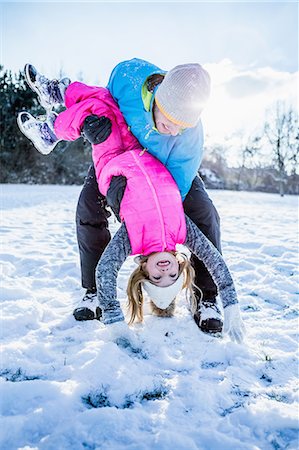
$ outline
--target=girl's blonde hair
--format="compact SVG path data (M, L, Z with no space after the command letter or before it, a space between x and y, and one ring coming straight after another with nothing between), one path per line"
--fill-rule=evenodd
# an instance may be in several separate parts
M128 303L128 307L130 314L129 324L132 324L136 320L142 322L143 320L143 306L144 298L143 300L142 282L149 279L149 276L144 267L144 263L147 261L148 257L141 256L138 267L133 271L129 279L127 289ZM184 275L184 283L182 289L186 288L186 295L189 295L192 312L197 304L193 289L195 288L198 290L194 283L195 272L189 260L185 254L176 252L172 252L178 260L179 264L179 276L182 272ZM155 312L160 311L160 316L168 314L163 314L163 310L158 309L151 301L152 308ZM175 298L170 306L169 312L170 310L173 314Z

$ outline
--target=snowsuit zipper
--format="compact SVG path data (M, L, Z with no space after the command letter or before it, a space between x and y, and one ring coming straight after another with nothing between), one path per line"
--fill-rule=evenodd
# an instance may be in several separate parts
M148 175L138 160L138 159L134 152L132 152L133 158L134 158L136 163L139 167L145 177L148 184L152 192L155 203L158 213L158 215L161 227L161 234L162 234L161 238L163 245L163 251L167 249L166 240L165 226L159 201L158 200L156 192L152 182Z

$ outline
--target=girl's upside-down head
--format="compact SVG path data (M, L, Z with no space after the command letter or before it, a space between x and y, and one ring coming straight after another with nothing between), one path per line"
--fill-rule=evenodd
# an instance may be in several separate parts
M166 251L153 253L147 256L139 256L135 257L135 261L138 265L131 275L129 279L127 290L130 317L129 324L133 323L137 318L138 322L143 320L143 313L144 291L149 295L152 312L156 315L166 317L170 317L174 314L176 297L182 289L186 288L193 306L196 302L193 290L194 286L194 271L189 260L184 253Z

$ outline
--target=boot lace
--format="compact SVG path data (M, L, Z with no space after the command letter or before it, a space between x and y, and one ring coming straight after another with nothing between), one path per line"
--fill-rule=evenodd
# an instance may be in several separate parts
M83 299L83 301L87 301L91 303L95 300L97 296L96 291L95 293L91 292L87 292L89 293L86 293Z
M203 305L205 308L209 308L213 310L219 314L220 314L220 311L216 303L217 302L210 302L206 300L207 301L202 301L199 306L199 310Z

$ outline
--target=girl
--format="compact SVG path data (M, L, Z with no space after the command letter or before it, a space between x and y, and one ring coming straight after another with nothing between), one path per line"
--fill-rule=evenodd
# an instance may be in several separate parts
M131 314L130 323L137 319L142 320L143 289L149 294L155 314L173 315L175 297L181 289L188 288L191 299L195 299L192 287L193 272L189 262L176 252L176 244L184 244L205 263L219 289L225 312L226 328L232 326L230 332L231 338L242 340L243 328L238 307L238 302L230 274L220 254L189 219L185 220L180 193L174 180L166 168L158 160L141 148L135 137L131 134L117 105L107 89L87 86L79 82L64 86L60 86L57 95L65 94L65 102L67 109L56 117L52 116L44 123L35 119L28 112L21 112L18 117L19 126L26 136L30 138L36 147L45 154L49 143L53 148L59 140L74 140L81 136L82 127L86 119L91 116L108 119L112 131L105 140L93 145L92 155L100 192L106 196L113 177L121 175L126 178L126 186L120 207L120 217L123 223L111 242L104 252L97 267L97 278L98 298L104 324L125 320L115 294L117 273L128 255L143 255L138 259L139 267L131 276L128 287L128 295ZM198 317L199 312L193 307L194 318L197 323L205 321L204 317Z
M221 255L218 251L186 215L186 238L184 245L204 262L219 290L224 310L224 332L229 334L231 339L239 343L243 341L245 330L240 314L238 300L231 275ZM124 321L124 316L117 298L117 275L123 263L132 252L131 244L124 221L121 226L103 253L96 270L99 303L102 309L102 316L101 321L106 324L110 324ZM151 299L152 309L155 314L162 315L164 311L168 317L173 314L175 296L185 285L190 286L190 280L185 276L180 275L174 285L166 288L158 285L151 280L151 269L153 261L149 260L156 255L151 255L147 258L141 257L137 259L138 267L132 274L129 281L127 291L131 316L129 322L132 323L135 319L142 320L143 296L143 290L147 293ZM190 308L195 317L197 312L194 313L194 305L191 298Z

